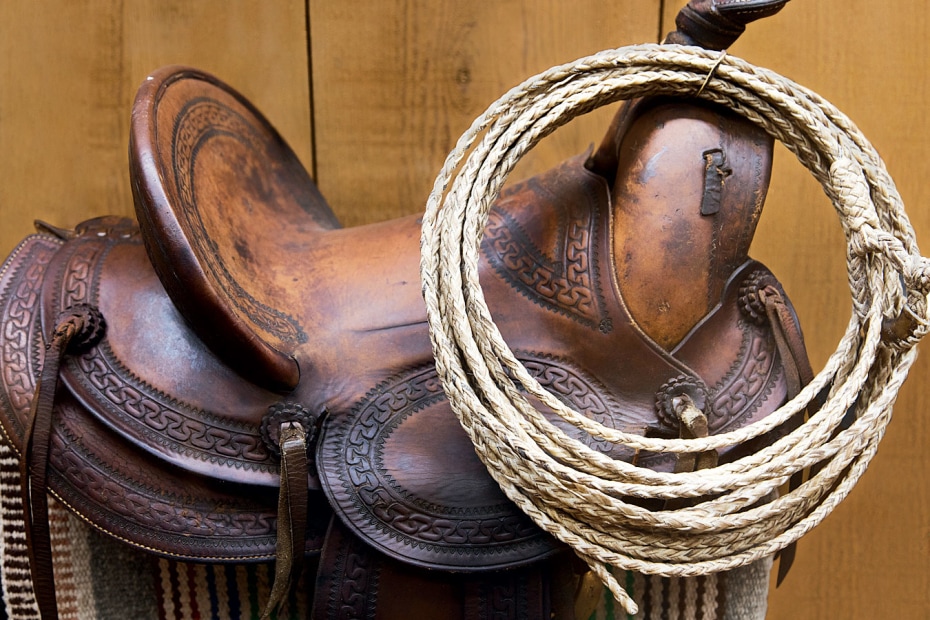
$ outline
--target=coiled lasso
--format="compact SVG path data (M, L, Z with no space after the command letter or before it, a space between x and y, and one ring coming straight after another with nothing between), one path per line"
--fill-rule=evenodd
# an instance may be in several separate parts
M637 608L608 567L672 577L693 576L740 567L785 548L822 521L850 491L871 461L891 416L893 401L916 355L914 345L927 331L928 260L921 256L895 186L875 150L847 117L814 93L778 75L727 55L692 47L644 45L603 52L537 75L505 94L471 125L448 157L429 197L421 241L421 275L437 369L451 404L487 468L508 497L544 529L583 558L631 615ZM492 320L478 280L479 245L489 209L516 162L541 139L576 116L614 101L652 95L694 96L733 109L785 144L820 182L835 207L845 232L852 313L848 328L823 370L796 397L763 420L732 432L695 440L649 439L608 428L576 412L543 389L514 356ZM731 463L691 473L661 473L609 458L562 432L530 404L527 394L535 397L569 423L602 440L652 452L695 453L741 443L760 436L792 418L826 387L828 397L815 415L771 446ZM650 511L623 499L628 498L710 498L696 505L668 511ZM771 501L763 502L795 473L813 467L816 473L795 489ZM855 421L847 428L842 418L854 407Z

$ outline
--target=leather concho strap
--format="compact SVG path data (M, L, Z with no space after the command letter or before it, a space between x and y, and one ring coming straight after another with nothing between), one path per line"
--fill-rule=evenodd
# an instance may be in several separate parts
M275 574L270 596L261 616L263 620L271 617L285 601L300 576L306 547L309 510L308 478L311 474L312 460L309 453L317 435L317 428L322 415L315 415L297 403L285 401L270 407L262 422L261 429L263 440L270 451L280 457L280 478L277 516L275 557L276 561Z
M24 457L21 461L21 473L25 528L31 569L38 606L43 618L58 618L49 524L47 474L54 402L58 384L60 364L65 355L92 346L101 338L105 326L102 315L92 306L80 305L65 311L59 319L46 349L45 358L32 402L31 423L26 429Z
M41 617L50 619L58 617L48 510L48 467L54 405L59 382L59 370L65 355L83 351L99 342L105 329L105 320L96 307L80 304L67 310L59 317L48 344L32 403L30 423L26 430L24 457L21 461L22 492L27 545L35 593ZM305 547L308 516L308 439L314 435L315 417L307 416L307 429L300 419L287 419L286 415L294 412L291 408L272 410L267 418L275 422L281 413L286 414L277 431L281 459L276 552L276 572L270 598L262 614L262 619L271 618L288 595L293 584L299 576Z
M784 369L786 385L786 400L792 400L813 378L814 374L809 360L798 320L788 302L780 284L771 274L758 272L750 277L740 290L740 302L746 315L758 323L766 322L770 328ZM794 561L796 553L796 544L791 544L778 553L779 565L776 582L779 586L787 575ZM803 471L793 475L789 483L789 488L793 490L803 482Z
M788 388L787 399L792 399L814 378L798 323L792 312L786 303L784 296L779 287L775 285L768 285L758 293L764 303L766 314L784 366ZM792 543L778 554L779 564L776 582L778 586L782 583L793 565L797 550L796 543ZM803 481L803 472L797 472L790 481L790 489L796 489Z
M307 434L300 424L293 422L286 422L281 425L280 436L281 463L280 467L281 477L278 510L275 575L270 597L262 615L262 619L270 618L287 596L299 576L304 553L308 503L308 492L307 479L308 469L307 446Z
M813 371L806 353L806 349L797 318L787 301L781 286L772 274L766 271L756 270L741 287L739 294L740 303L746 316L758 324L767 324L771 329L780 358L785 367L787 385L788 399L794 398L813 378Z

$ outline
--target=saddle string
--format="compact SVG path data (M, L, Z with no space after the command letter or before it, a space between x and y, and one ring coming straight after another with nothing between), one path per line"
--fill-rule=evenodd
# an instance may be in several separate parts
M280 425L280 485L278 505L275 574L270 596L261 616L262 620L270 619L287 597L301 570L306 538L306 527L308 512L308 472L307 433L299 423L288 421Z
M77 353L99 342L105 328L103 317L96 308L81 304L68 309L60 316L45 350L44 358L31 406L30 421L25 431L23 457L20 462L24 524L29 561L37 604L42 618L58 618L54 578L49 517L47 473L52 427L52 416L59 379L59 369L66 354Z
M49 518L47 474L55 403L61 365L67 355L77 354L97 344L103 337L106 327L102 314L93 306L79 304L64 311L59 318L47 345L32 401L29 422L25 432L23 456L20 460L21 488L26 543L33 586L40 617L44 619L58 618ZM271 618L287 598L293 584L299 578L306 540L306 527L308 516L308 475L309 469L308 444L314 435L319 418L289 402L272 407L266 418L272 424L279 424L277 450L272 451L280 455L280 484L278 508L275 575L269 599L261 615L262 620Z
M541 527L575 549L630 614L636 613L636 605L607 567L671 577L694 576L739 567L787 548L820 522L845 498L867 467L888 424L895 396L916 356L914 344L930 330L927 318L930 261L920 255L899 195L878 154L850 120L818 95L780 76L736 58L690 47L646 45L611 50L552 69L513 88L477 119L454 147L436 180L422 224L421 276L437 370L450 402L486 467L507 495ZM733 109L785 144L818 180L833 203L847 237L849 284L854 308L846 331L823 369L798 394L765 419L735 431L689 440L645 437L610 429L572 410L542 388L513 355L492 320L477 278L478 248L490 206L516 162L540 140L573 117L614 101L650 95L697 97ZM635 449L677 454L701 452L744 443L793 424L820 393L828 394L816 413L769 446L737 460L697 472L661 473L609 458L567 435L533 408L522 393L531 394L566 421L596 437ZM710 498L678 510L650 512L623 498ZM778 488L804 470L812 471L808 479L787 493L765 502ZM792 350L794 336L784 333L781 346ZM775 317L783 312L775 303L765 313ZM847 427L849 410L857 418Z

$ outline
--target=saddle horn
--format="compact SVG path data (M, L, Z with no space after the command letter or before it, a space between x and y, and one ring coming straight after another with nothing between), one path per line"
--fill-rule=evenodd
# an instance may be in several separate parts
M744 31L748 23L777 14L790 0L691 0L678 14L675 21L677 30L667 35L666 42L687 45L694 45L713 50L723 50L733 44Z

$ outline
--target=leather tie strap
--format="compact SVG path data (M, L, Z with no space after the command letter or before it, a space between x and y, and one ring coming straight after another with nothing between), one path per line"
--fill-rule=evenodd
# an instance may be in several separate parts
M785 370L787 385L787 399L793 399L813 378L814 374L807 356L802 337L781 293L776 287L769 285L759 290L759 297L762 302ZM780 586L788 574L796 556L796 544L790 544L778 553L779 565L775 586ZM792 491L803 483L803 472L798 472L791 477L789 487Z
M276 550L276 563L275 576L270 597L261 616L263 620L270 618L272 613L277 610L288 595L294 582L299 578L304 553L308 508L308 483L307 433L299 423L287 421L280 425L279 445L281 457Z
M80 305L68 309L61 315L46 348L44 361L36 386L30 414L30 423L25 432L23 456L20 465L25 533L35 595L42 619L58 618L55 590L48 510L47 481L47 470L51 436L54 401L58 385L59 369L65 355L93 346L102 336L105 325L102 316L95 307Z
M709 428L706 414L698 408L690 396L685 393L674 398L672 403L680 421L680 439L695 439L709 436ZM716 467L718 458L717 450L709 450L704 452L679 454L675 469L676 473L696 471Z
M682 394L673 398L671 404L679 420L679 436L683 439L694 439L707 437L710 433L706 413L700 409L688 394ZM675 469L675 473L691 472L717 467L718 455L717 450L709 450L704 452L678 454ZM695 505L695 500L686 498L673 498L665 501L665 510L677 510Z
M788 399L794 398L813 378L814 374L807 357L802 337L781 292L773 286L769 285L760 290L759 294L774 335L778 351L786 370L786 378L788 382Z

